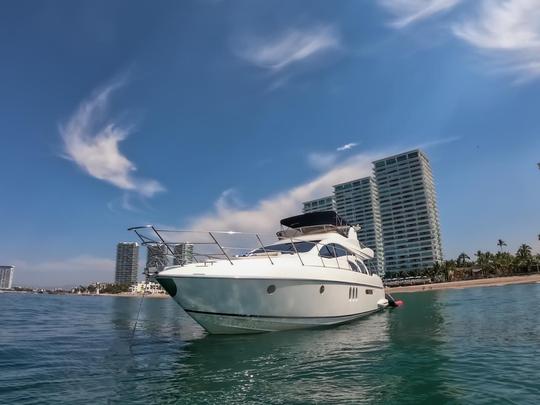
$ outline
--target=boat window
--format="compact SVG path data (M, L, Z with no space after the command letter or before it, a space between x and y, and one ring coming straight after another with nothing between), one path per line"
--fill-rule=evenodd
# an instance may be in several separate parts
M330 245L325 245L321 247L320 246L319 255L320 257L327 258L333 258L335 257L335 253L333 247Z
M337 257L347 256L348 254L347 249L342 246L337 244L333 244Z
M301 241L295 242L293 247L293 243L286 243L267 246L254 250L249 254L256 254L265 253L265 249L269 253L277 252L295 254L296 252L301 253L309 252L319 241Z
M326 258L330 258L341 257L349 255L348 251L342 246L338 244L330 243L332 244L325 245L320 248L320 256Z
M357 260L356 262L359 267L361 272L369 275L370 274L366 266L362 262Z
M350 261L349 262L350 266L352 270L356 272L360 272L360 270L356 264L354 262Z

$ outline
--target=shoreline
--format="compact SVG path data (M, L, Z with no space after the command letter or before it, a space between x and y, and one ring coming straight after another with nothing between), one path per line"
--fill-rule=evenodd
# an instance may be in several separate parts
M540 283L540 274L531 274L533 275L515 276L501 277L469 280L449 282L426 284L410 286L390 287L386 287L386 291L390 293L405 292L416 292L440 290L453 289L458 289L478 287L490 287L517 284Z
M119 297L138 298L142 298L143 294L121 293L116 294L108 293L102 293L98 294L72 294L70 295L89 296L96 296ZM167 294L146 294L145 293L144 298L169 298L171 297Z

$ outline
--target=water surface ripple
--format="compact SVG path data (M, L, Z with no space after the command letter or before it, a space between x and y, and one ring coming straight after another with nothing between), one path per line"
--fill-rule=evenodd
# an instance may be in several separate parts
M0 294L0 403L209 403L243 404L248 403L383 403L387 404L426 403L540 403L540 319L539 314L540 284L532 284L403 294L404 307L370 316L362 320L336 328L255 335L209 336L170 299L147 299L144 303L140 321L131 348L130 337L139 303L138 298L57 296L5 293Z

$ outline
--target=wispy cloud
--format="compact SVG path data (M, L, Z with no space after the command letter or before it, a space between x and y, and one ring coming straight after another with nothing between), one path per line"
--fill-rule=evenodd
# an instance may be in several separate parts
M485 52L492 58L498 70L509 71L519 74L520 81L527 79L540 76L540 0L484 0L481 4L478 13L453 27L454 34L476 48Z
M198 216L188 224L189 229L198 230L242 231L249 232L274 233L281 218L301 212L303 202L331 194L334 185L354 179L372 175L373 166L372 162L379 159L399 152L418 148L427 149L459 140L457 136L437 139L414 146L395 147L379 151L353 155L339 164L335 159L332 164L325 172L314 179L305 183L270 196L261 200L252 206L240 205L232 190L225 190L214 205L214 211Z
M270 233L275 232L278 223L281 218L299 213L302 207L302 202L331 193L333 185L352 179L370 175L372 170L372 161L385 155L381 154L365 154L354 156L313 180L261 200L252 207L239 207L222 196L216 203L213 212L198 217L189 224L191 229L235 230L240 231Z
M90 97L82 102L74 113L60 128L60 132L64 145L65 157L73 161L84 171L91 176L109 183L121 189L138 193L144 196L151 196L166 189L156 180L140 178L133 175L137 166L119 151L119 143L126 139L130 131L129 127L121 126L108 116L108 109L109 99L112 93L124 84L124 80L118 80L97 91Z
M348 143L346 144L341 146L336 149L338 151L344 151L349 150L358 145L356 144L358 143Z
M309 166L317 170L327 170L335 164L338 157L337 153L327 152L312 152L307 155L307 161Z
M236 46L236 52L239 56L258 67L274 71L279 71L291 65L308 59L333 49L340 48L340 38L338 32L333 26L328 25L322 26L323 25L309 28L298 28L290 29L285 32L273 37L257 38L252 37L246 38Z
M426 19L435 15L449 10L456 6L461 0L378 0L379 4L395 16L395 20L392 21L391 25L396 28L403 28L422 20Z
M450 143L455 142L461 139L461 137L457 136L450 136L452 137L440 138L424 142L412 147L405 149L427 149Z
M307 155L307 162L309 166L317 170L323 171L328 170L335 165L338 160L339 156L339 152L344 152L348 151L357 146L357 143L348 143L343 145L336 148L335 152L312 152Z

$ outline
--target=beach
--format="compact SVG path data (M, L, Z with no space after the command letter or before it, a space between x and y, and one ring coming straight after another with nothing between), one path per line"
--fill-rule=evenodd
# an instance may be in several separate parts
M475 287L492 286L499 286L515 284L519 284L536 283L540 282L540 274L533 274L531 275L517 276L501 277L481 279L458 281L409 286L391 287L387 287L386 290L391 293L400 292L411 292L426 291L450 289L459 289Z

